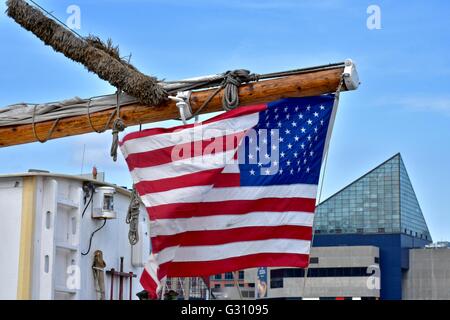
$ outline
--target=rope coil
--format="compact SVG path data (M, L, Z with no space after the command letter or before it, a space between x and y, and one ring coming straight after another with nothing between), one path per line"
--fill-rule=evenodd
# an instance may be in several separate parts
M116 111L115 109L116 118L112 126L112 138L113 136L110 154L113 159L114 162L118 161L117 160L119 141L119 133L124 131L126 128L126 126L123 120L121 119L120 114L120 98L121 90L118 90L116 94Z
M224 90L224 94L222 98L222 106L225 111L230 111L238 107L240 102L239 97L239 87L244 83L255 81L259 81L260 76L256 74L251 74L250 71L242 69L238 69L240 70L228 71L223 74L223 80L219 87L212 93L202 105L195 113L192 117L198 117L203 109L207 106L218 93L222 90Z
M139 239L138 227L140 210L140 201L139 197L135 188L135 186L133 186L132 194L131 195L131 199L128 210L126 219L126 223L130 225L128 238L131 245L134 245L138 243Z
M112 129L112 134L113 138L111 147L111 151L110 153L113 160L115 163L117 160L117 152L119 144L119 133L125 131L126 127L122 119L119 118L114 121Z
M249 72L251 71L240 69L241 70L230 71L226 72L221 87L225 90L222 99L222 103L224 110L229 111L234 109L239 106L239 87L244 83L254 81L258 81L258 76Z

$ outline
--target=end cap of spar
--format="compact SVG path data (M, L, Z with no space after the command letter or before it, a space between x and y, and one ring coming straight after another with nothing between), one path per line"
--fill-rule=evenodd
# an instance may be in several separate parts
M346 59L345 61L345 65L343 74L345 86L346 86L347 90L354 90L358 89L358 88L361 83L359 79L359 76L356 68L356 64L350 59Z

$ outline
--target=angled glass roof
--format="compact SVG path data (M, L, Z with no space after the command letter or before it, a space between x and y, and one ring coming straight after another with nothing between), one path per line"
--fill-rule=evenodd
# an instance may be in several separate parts
M431 241L431 237L420 207L400 154L397 154L371 171L321 203L316 209L315 226L315 233L320 234L358 233L364 234L385 233L403 233Z
M400 215L402 232L408 234L420 237L420 234L428 235L431 241L431 238L426 222L419 203L410 180L405 166L401 157L400 158L400 209L401 217Z

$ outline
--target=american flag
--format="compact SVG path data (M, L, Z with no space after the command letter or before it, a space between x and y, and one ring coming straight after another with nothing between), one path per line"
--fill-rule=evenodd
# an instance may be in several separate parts
M141 278L141 285L156 299L166 277L188 277L205 276L255 267L308 267L312 235L313 220L322 161L334 117L334 94L315 97L286 99L266 104L235 109L199 124L186 125L173 128L155 128L129 134L121 141L121 148L139 194L148 211L152 252Z

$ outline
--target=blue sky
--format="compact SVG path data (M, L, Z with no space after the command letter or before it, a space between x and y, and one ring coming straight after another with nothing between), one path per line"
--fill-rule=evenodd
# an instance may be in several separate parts
M305 0L258 1L212 0L181 1L167 0L98 0L38 0L37 2L65 21L69 15L65 11L72 3L81 7L81 35L92 33L104 39L111 37L125 55L132 53L132 61L142 72L170 80L215 73L238 68L246 68L258 73L278 71L342 61L349 57L357 62L362 84L359 90L343 94L330 148L323 194L325 198L396 153L401 152L431 231L434 240L450 239L450 210L448 204L450 193L450 29L448 18L450 2L442 0L425 1ZM4 14L5 3L0 1L0 107L19 102L48 102L77 96L86 97L115 92L108 84L44 45L36 37L22 29ZM131 179L122 158L116 164L108 157L111 135L107 133L101 135L91 134L51 141L44 145L36 144L0 149L0 174L26 171L31 168L45 169L54 172L79 174L81 170L83 148L86 146L85 173L94 165L105 172L108 180L119 185L130 185ZM370 30L366 27L367 7L373 3L381 7L382 30Z

